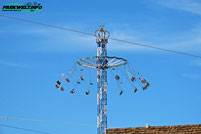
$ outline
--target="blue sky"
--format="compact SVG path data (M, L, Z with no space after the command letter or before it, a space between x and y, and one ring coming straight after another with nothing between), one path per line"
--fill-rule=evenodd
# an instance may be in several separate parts
M85 96L82 92L72 95L67 91L60 92L54 88L55 81L59 78L61 74L70 68L79 58L96 55L96 45L95 38L84 35L38 25L0 17L0 78L1 82L0 95L0 116L17 117L78 123L96 125L96 86L90 96ZM87 0L83 1L79 0L69 1L62 0L58 1L49 1L45 2L40 0L43 10L37 13L15 12L6 12L0 11L0 14L17 17L49 24L93 33L102 24L110 31L112 37L151 45L194 54L201 55L201 0L142 0L138 1L129 0L125 2L121 1L93 1ZM199 84L201 79L201 59L155 50L109 40L108 47L108 55L122 57L126 59L142 74L149 80L151 87L146 92L140 91L134 95L130 90L120 97L119 92L112 83L108 88L108 128L125 127L134 127L143 126L147 123L153 126L195 124L201 124L201 110L200 106L201 98L201 85ZM48 132L52 134L79 134L81 133L92 134L96 133L96 127L92 127L68 125L9 120L6 123L2 118L0 121L3 124ZM0 134L28 134L29 132L7 128L0 127ZM0 1L0 6L12 2L17 2L12 0ZM25 4L27 1L21 0L19 3Z

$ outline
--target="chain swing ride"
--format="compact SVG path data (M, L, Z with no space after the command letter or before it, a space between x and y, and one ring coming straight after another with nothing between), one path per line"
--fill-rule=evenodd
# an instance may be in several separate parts
M86 95L89 95L92 87L95 85L91 77L93 69L97 72L97 127L97 133L100 134L106 134L107 124L107 88L108 84L107 79L108 72L110 72L112 76L111 78L115 81L116 84L119 89L119 95L121 96L122 95L124 91L122 87L124 86L124 83L128 82L131 88L133 93L137 92L140 87L143 91L147 89L150 85L144 77L138 72L133 68L131 64L129 64L127 60L122 58L115 57L111 57L107 56L107 47L108 39L110 35L109 31L105 30L101 25L100 29L95 31L95 35L97 44L97 56L91 57L87 57L79 59L72 68L65 73L62 74L61 77L56 83L55 87L61 90L62 91L64 91L65 84L68 84L68 87L74 86L70 89L70 93L72 94L76 93L77 89L82 88L88 88L85 92ZM77 81L74 81L73 77L77 77ZM75 83L73 84L70 83Z

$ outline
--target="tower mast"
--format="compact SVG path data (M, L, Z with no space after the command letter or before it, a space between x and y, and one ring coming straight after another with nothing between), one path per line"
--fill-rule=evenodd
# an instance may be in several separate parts
M107 49L106 44L108 43L109 33L108 31L103 29L103 26L101 26L101 29L96 31L95 33L98 33L96 34L97 40L96 38L97 46L97 61L96 59L97 67L97 130L98 134L106 134L107 124L107 61Z

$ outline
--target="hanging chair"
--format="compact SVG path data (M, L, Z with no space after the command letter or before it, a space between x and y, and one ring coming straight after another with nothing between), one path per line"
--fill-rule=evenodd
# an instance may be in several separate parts
M83 76L80 76L80 78L83 82L84 81Z
M77 80L77 84L80 84L82 82L78 81Z
M69 83L70 81L67 77L65 80Z
M141 82L144 83L147 81L144 79L142 79Z
M123 90L121 90L119 95L121 96L123 94Z
M135 94L137 92L137 88L135 88L134 91Z
M90 85L93 85L92 81L91 83L90 81Z
M59 85L62 83L58 80L57 83Z
M150 85L147 81L147 84L146 82L143 88L143 90L146 90Z
M133 82L135 81L135 77L133 75L131 78L132 83Z
M87 95L89 95L90 91L88 90L88 91L84 93Z
M69 92L73 94L74 92L75 94L75 90L73 89Z
M115 77L116 80L119 80L120 78L117 74Z
M63 91L64 91L64 87L61 87L60 90Z
M55 87L58 88L59 88L59 84L56 84Z

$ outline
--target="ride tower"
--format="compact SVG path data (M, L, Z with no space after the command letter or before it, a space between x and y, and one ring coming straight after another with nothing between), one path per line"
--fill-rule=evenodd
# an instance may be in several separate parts
M96 65L97 71L97 130L98 134L106 134L107 124L107 68L108 70L107 63L108 63L107 56L107 48L106 44L108 43L108 39L110 34L108 31L103 29L103 27L102 26L100 30L96 30L95 33L97 45L97 57L96 61L97 67Z
M78 85L84 84L85 83L89 83L86 85L92 86L94 85L91 79L88 82L86 75L86 73L87 69L90 73L90 68L95 69L97 72L97 134L106 134L107 126L107 84L108 86L107 79L107 71L110 71L113 76L110 78L114 78L117 85L120 90L120 97L123 93L123 85L130 85L130 87L133 91L134 94L138 91L138 87L143 89L143 91L147 89L150 85L145 78L130 65L126 59L117 57L115 56L107 56L107 45L110 34L107 30L103 29L103 24L100 29L95 31L95 34L97 46L97 56L81 58L82 59L77 60L77 64L75 64L75 67L72 67L72 70L68 70L65 74L63 73L61 77L57 82L55 86L58 90L60 88L61 91L64 91L64 85L61 84L65 82L67 84L72 85L74 86L73 87L70 92L72 94L76 93L78 89ZM75 85L71 84L75 82L74 81L73 76L77 77L78 76L74 73L76 72L80 74L77 75L79 76L75 84L77 85ZM118 74L118 68L119 70L121 66L124 73ZM90 93L90 87L85 93L87 95L91 94ZM89 87L81 85L81 88L87 88ZM122 75L123 79L119 76ZM122 84L125 82L127 84Z

